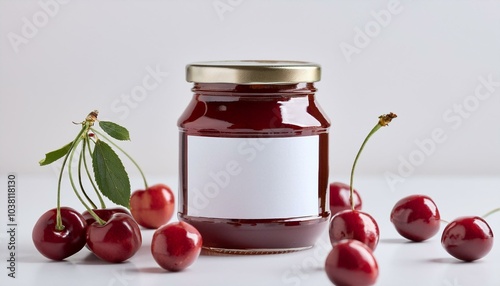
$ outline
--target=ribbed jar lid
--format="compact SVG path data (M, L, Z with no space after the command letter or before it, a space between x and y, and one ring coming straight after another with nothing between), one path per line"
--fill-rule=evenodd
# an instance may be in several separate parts
M320 65L311 62L291 61L277 61L245 60L243 61L222 61L200 62L191 63L186 66L186 79L188 82L203 83L223 83L246 84L282 84L312 82L320 81L321 69Z

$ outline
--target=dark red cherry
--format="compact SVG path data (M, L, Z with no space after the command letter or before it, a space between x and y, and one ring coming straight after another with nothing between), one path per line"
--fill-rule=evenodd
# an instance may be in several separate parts
M341 241L333 245L333 248L326 258L325 269L327 275L331 282L338 286L365 286L374 285L378 277L379 273L378 264L370 248L358 241L350 239Z
M82 215L74 209L67 207L61 207L60 209L62 224L65 228L61 230L56 230L56 218L57 210L54 208L44 213L36 222L32 231L32 239L37 250L46 257L53 260L62 260L76 253L82 249L85 244L86 223Z
M330 222L329 230L330 240L333 245L338 242L345 239L352 239L357 240L367 245L370 249L375 250L378 243L380 234L378 224L372 216L364 212L360 211L344 210L333 216Z
M93 212L97 214L103 221L108 221L114 214L119 213L125 214L131 216L131 214L127 209L120 207L114 207L116 208L95 209L93 209ZM85 219L87 223L87 227L91 225L96 221L94 217L86 210L82 214ZM85 248L89 248L87 243Z
M114 263L122 262L133 256L139 249L142 243L142 238L139 226L135 220L129 215L122 213L115 213L108 219L104 225L100 225L98 222L94 222L92 225L88 226L87 235L87 244L89 248L95 255L103 260Z
M396 203L391 212L390 219L393 224L400 235L408 239L416 242L420 242L430 238L438 232L440 228L440 213L435 203L430 197L423 195L411 195L400 200Z
M151 247L151 252L156 262L163 268L170 271L180 271L191 265L198 257L201 251L202 243L202 238L198 230L189 224L184 222L172 222L157 229L153 235Z
M493 244L493 232L485 220L480 217L474 216L466 217L457 218L446 226L443 232L441 240L442 245L448 253L458 259L470 262L481 258L487 255L492 248Z
M350 199L350 186L344 183L338 182L330 183L329 187L330 195L329 193L330 210L333 215L341 211L346 210L352 209ZM355 210L361 210L362 206L362 201L360 195L354 188L353 193L353 201Z

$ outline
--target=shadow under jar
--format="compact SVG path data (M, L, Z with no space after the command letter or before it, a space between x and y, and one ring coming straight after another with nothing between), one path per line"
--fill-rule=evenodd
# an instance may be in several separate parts
M187 66L187 82L194 82L192 99L178 122L180 133L180 157L179 220L192 224L202 234L204 250L235 254L260 254L288 252L310 248L327 227L330 214L327 197L328 181L328 135L330 124L316 101L314 83L320 79L320 66L314 63L302 62L254 61L195 62Z

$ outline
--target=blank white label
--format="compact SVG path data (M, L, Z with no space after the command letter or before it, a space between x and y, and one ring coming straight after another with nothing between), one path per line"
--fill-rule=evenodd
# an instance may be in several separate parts
M187 179L188 189L187 214L191 216L214 218L239 219L267 219L300 217L318 215L319 135L278 138L227 138L196 136L188 136L187 145Z

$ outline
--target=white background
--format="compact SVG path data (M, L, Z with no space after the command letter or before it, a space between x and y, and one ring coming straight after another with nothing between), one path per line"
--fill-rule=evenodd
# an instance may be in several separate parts
M472 264L458 263L449 257L439 245L439 236L424 244L408 244L401 240L388 221L391 206L402 196L418 192L432 195L441 209L443 218L449 220L462 215L480 215L498 206L500 159L500 88L496 82L500 82L500 1L309 1L207 0L203 1L73 0L44 10L44 4L52 1L0 1L0 175L5 179L8 172L17 172L19 181L19 252L21 280L14 285L30 285L58 277L54 285L67 285L68 279L84 278L95 284L110 284L118 279L134 285L164 282L195 285L204 281L210 285L236 284L247 285L329 285L320 266L327 251L321 248L286 256L234 258L202 257L185 275L163 275L146 250L150 242L146 239L140 254L126 264L106 267L84 252L62 264L50 264L35 251L30 240L30 231L37 217L54 203L57 166L39 167L38 162L45 153L70 142L80 129L71 122L80 121L93 109L100 109L100 118L117 122L131 130L132 141L122 144L139 162L149 176L176 187L178 138L176 122L191 97L191 84L185 82L185 64L196 61L235 59L268 59L313 61L323 65L323 75L317 96L325 112L332 121L331 146L331 180L346 181L354 157L361 142L381 114L392 111L400 115L390 126L379 131L369 143L358 165L359 178L355 181L365 200L365 210L373 214L381 226L381 242L376 252L382 270L378 285L436 285L441 286L498 285L499 248L495 247L487 258ZM151 69L161 71L157 85L127 107L124 98L141 88ZM300 276L300 284L289 283L284 276L291 271ZM377 21L390 6L397 9L386 22ZM341 48L350 45L357 52L347 57ZM0 222L5 225L5 204L0 204ZM497 84L488 90L480 79L489 79ZM491 91L489 97L478 99L476 91ZM367 27L372 35L363 43L359 42ZM5 234L0 232L0 249L5 249ZM492 217L492 229L498 229L498 217ZM12 37L24 41L17 45L12 43ZM132 187L141 186L136 176ZM31 31L26 27L39 23ZM374 176L367 181L362 175ZM7 257L2 250L0 259Z
M358 173L382 174L387 171L406 180L416 174L497 174L500 170L500 134L498 130L500 98L500 87L496 86L488 99L475 100L475 88L481 84L480 76L500 83L500 1L242 1L238 0L202 1L66 1L46 8L41 4L55 1L2 1L0 6L0 132L2 140L0 152L0 172L52 173L51 167L41 168L37 163L45 153L70 142L80 128L71 121L80 121L93 109L100 110L100 118L117 122L131 130L132 142L122 144L140 163L148 174L168 176L177 174L178 135L176 121L191 98L191 85L185 81L185 64L196 61L234 59L281 59L313 61L322 65L323 72L317 97L325 112L332 121L330 158L332 177L348 174L358 146L381 114L392 111L400 115L390 127L379 131L369 144L359 164ZM143 87L143 78L149 75L148 69L159 70L161 75L155 87L127 103L124 98ZM422 156L416 141L426 142L437 128L441 139ZM341 48L349 44L356 52L346 57ZM376 21L382 10L389 11L390 19ZM360 32L366 29L371 36L360 44ZM464 105L465 113L455 112L456 105ZM26 27L28 22L35 26L36 33Z

